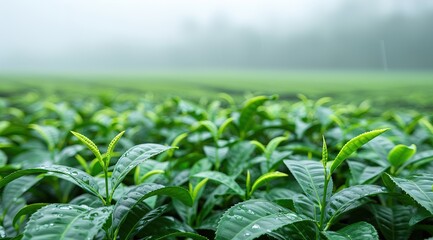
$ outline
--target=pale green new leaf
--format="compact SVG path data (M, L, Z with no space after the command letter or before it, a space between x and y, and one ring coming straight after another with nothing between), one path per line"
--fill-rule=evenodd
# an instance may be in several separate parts
M102 156L98 148L95 143L85 136L77 132L71 131L72 134L76 137L84 144L88 147L88 149L92 151L92 152L101 164L101 166L104 166L104 163L102 159Z
M141 144L133 147L126 151L120 158L117 162L112 173L111 180L112 186L111 195L118 186L123 180L126 176L133 168L147 160L167 150L173 148L167 146L156 144Z
M281 172L275 171L277 172L270 172L263 175L258 178L254 183L250 191L249 195L252 195L256 189L266 183L266 182L276 178L284 177L289 176L286 174Z
M288 138L288 136L281 136L273 139L267 144L265 152L265 157L269 160L272 154L281 142L286 141Z
M334 194L330 199L327 206L327 213L326 211L328 222L327 227L331 226L338 216L348 211L360 206L365 202L361 200L366 197L386 192L386 190L382 187L374 185L359 185L346 188Z
M410 196L419 204L431 213L433 214L433 193L432 189L433 183L433 174L424 174L420 175L413 176L407 179L394 177L390 176L390 177L404 192Z
M379 239L378 234L376 230L371 224L364 222L358 222L353 224L352 224L341 229L336 232L330 231L324 232L324 234L327 238L329 240L377 240Z
M106 156L105 166L108 166L115 147L122 136L125 132L126 131L122 131L112 139L112 140L109 144L107 151Z
M404 145L402 144L398 144L400 145L396 145L389 153L388 156L388 160L391 164L394 167L398 167L402 165L416 153L416 146L413 144L409 146Z
M324 188L325 178L325 174L324 169L321 163L317 161L305 160L301 161L295 160L285 160L284 162L306 195L311 198L312 201L319 206L323 205L322 204ZM326 198L329 199L331 195L333 186L331 178L327 189Z
M222 135L224 131L228 126L229 124L233 122L234 119L233 118L229 118L225 120L221 125L218 130L218 137L219 139Z
M195 201L201 189L204 187L208 180L208 178L204 178L206 179L201 180L194 188L191 194L192 194L192 198L194 202Z
M38 210L37 212L32 215L25 228L22 240L66 240L89 239L93 239L95 236L102 228L111 213L112 207L104 207L93 209L85 206L81 206L66 204L52 204Z
M306 220L300 217L295 213L276 204L262 199L257 199L253 200L250 200L237 204L226 211L222 217L219 223L215 239L218 240L245 240L254 239L285 226Z
M237 194L241 196L244 196L245 194L244 190L236 183L234 179L230 177L223 173L215 171L206 171L193 175L193 177L206 178L224 185L228 187L232 190Z
M323 140L322 151L322 162L325 167L328 161L328 151L326 141L324 136L322 136Z
M331 175L340 164L345 160L354 152L362 146L367 143L371 140L388 130L389 129L380 129L376 130L373 130L359 135L354 138L353 138L344 145L332 163L330 169L330 170Z

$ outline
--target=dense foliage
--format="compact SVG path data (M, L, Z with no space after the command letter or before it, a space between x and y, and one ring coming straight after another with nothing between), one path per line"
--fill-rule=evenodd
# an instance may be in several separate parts
M179 239L332 239L424 239L433 235L433 134L432 117L413 112L383 111L380 115L372 114L374 107L367 104L355 105L330 104L330 99L324 98L315 101L302 96L299 102L279 101L276 96L253 96L240 104L224 94L219 100L193 102L178 98L173 98L160 102L147 98L111 99L107 97L87 97L70 101L43 98L34 94L12 98L0 99L0 176L1 197L0 236L4 239Z

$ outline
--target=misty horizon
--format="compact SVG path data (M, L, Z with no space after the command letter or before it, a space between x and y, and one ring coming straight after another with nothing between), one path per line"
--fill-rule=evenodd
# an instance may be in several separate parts
M44 4L21 1L3 3L0 9L0 27L3 36L0 40L0 71L37 71L136 70L169 69L259 69L292 70L300 69L381 70L433 70L433 4L426 1L394 2L389 0L348 2L335 0L324 3L313 1L275 1L270 4L260 1L253 1L250 5L240 2L188 1L162 1L158 3L149 3L126 1L120 4L110 0L106 5L99 1L87 4L82 1L43 1Z

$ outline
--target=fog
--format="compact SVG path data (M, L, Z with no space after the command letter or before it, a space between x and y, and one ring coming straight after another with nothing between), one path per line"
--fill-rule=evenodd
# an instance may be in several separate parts
M0 72L43 71L131 71L173 69L297 69L378 70L433 70L433 1L410 0L406 1L384 0L336 0L236 1L171 0L153 1L124 0L120 1L52 0L12 0L0 2Z

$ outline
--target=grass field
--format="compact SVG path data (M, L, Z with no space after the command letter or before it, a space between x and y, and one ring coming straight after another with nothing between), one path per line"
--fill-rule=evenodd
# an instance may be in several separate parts
M150 93L157 97L176 96L195 99L203 97L214 98L220 93L225 92L235 97L241 97L248 93L257 94L279 94L282 99L295 99L299 93L315 98L326 96L331 96L335 101L360 103L365 100L370 100L379 106L389 106L412 109L421 109L429 112L433 111L431 103L433 84L433 72L325 72L321 71L305 72L275 72L257 71L243 72L239 71L225 72L179 72L161 72L98 74L6 74L0 75L1 90L0 94L4 96L18 92L37 91L45 94L60 93L67 96L102 94L107 95L120 93L135 96Z

